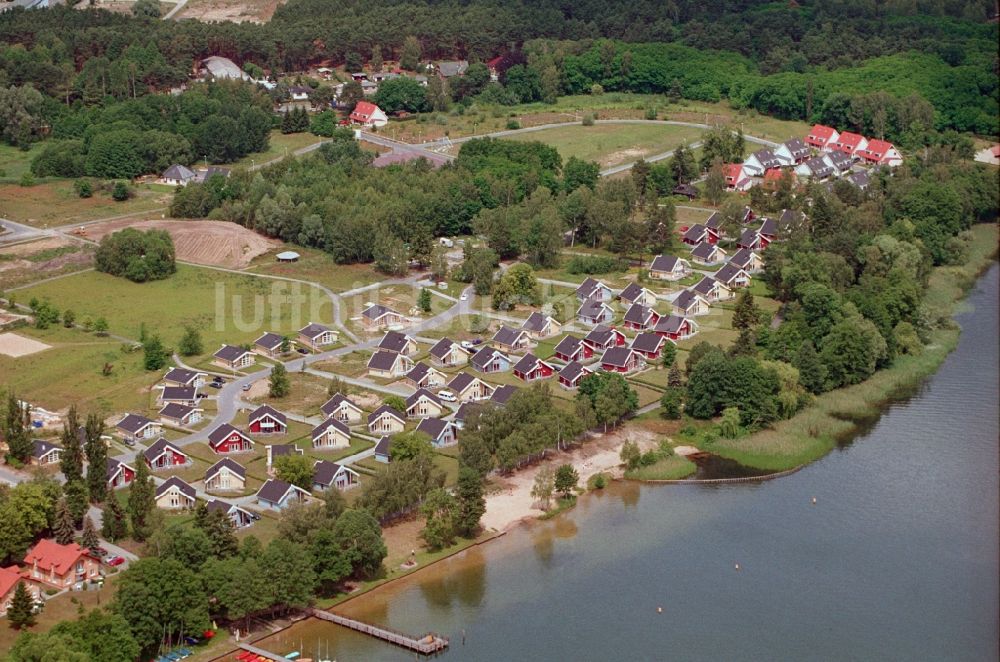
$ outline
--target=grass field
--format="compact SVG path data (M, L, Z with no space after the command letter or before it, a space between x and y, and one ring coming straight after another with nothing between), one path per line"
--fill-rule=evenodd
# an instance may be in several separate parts
M278 263L275 258L275 254L287 250L287 246L277 249L254 259L246 271L256 273L300 279L318 283L338 293L371 284L386 277L375 271L371 264L344 265L335 263L328 253L315 249L293 246L294 251L300 254L300 259L293 263Z
M126 215L154 215L158 218L161 212L153 211L169 206L173 194L169 188L153 184L134 185L135 196L127 201L119 202L111 198L109 194L98 192L90 198L81 198L74 192L72 180L57 180L24 187L14 184L0 185L0 216L36 227L45 228L67 225Z
M20 398L49 410L59 410L75 402L84 411L93 410L108 414L129 410L145 411L149 402L149 389L161 374L143 371L141 352L126 353L121 351L122 342L107 338L99 338L81 331L54 327L47 330L29 328L19 329L17 333L52 345L51 349L18 358L0 355L0 387L6 386L14 388ZM101 370L106 363L113 367L110 375L104 376Z
M39 152L38 144L34 143L29 150L22 150L4 143L0 147L0 183L17 183L23 174L29 171L31 159Z
M539 141L556 147L564 161L574 156L587 161L596 161L603 167L613 166L672 150L682 144L695 141L702 134L702 129L652 124L648 125L606 125L584 126L578 124L521 134L510 138L519 141Z
M697 468L693 462L683 456L671 455L660 459L654 464L625 472L626 479L651 481L660 480L675 480L687 477L695 472Z
M231 164L227 164L227 167L247 167L260 164L289 155L296 150L320 142L325 139L307 132L290 134L283 134L278 130L272 130L270 135L269 146L266 151L251 154Z
M327 297L316 288L302 286L299 293L305 301L289 302L289 284L192 266L179 265L177 273L165 280L139 284L98 272L86 272L28 288L18 293L18 299L24 303L33 297L51 302L59 309L73 308L78 319L105 317L112 333L138 339L140 324L145 323L149 333L159 333L167 346L174 347L184 332L185 325L193 325L200 329L206 354L211 354L223 343L238 344L251 342L265 331L292 334L310 321L332 323L332 307Z

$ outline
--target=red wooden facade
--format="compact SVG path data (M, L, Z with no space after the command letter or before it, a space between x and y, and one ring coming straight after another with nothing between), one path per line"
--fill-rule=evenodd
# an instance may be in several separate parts
M213 450L217 453L221 454L248 451L252 449L252 442L237 431L234 431L221 441L213 446Z
M265 414L248 425L250 432L256 434L283 434L287 432L287 427L286 423L279 420L269 414Z

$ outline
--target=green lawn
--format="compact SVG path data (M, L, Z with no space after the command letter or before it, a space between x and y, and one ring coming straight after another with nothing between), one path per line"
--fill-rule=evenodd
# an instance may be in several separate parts
M0 216L40 228L68 225L112 217L128 215L159 217L160 212L153 211L169 206L173 193L170 188L152 184L139 184L133 186L135 194L130 200L120 202L112 199L108 193L97 192L90 198L81 198L74 192L72 180L54 180L28 187L11 184L0 185Z
M33 297L50 300L58 309L74 308L78 319L105 317L112 333L138 339L141 324L145 322L148 332L158 333L169 347L175 347L188 324L200 329L206 355L211 354L223 343L237 344L250 343L266 330L291 335L309 321L331 323L332 307L325 295L313 288L308 288L307 301L300 305L289 304L283 291L273 295L272 282L262 279L179 264L177 273L164 280L140 284L98 272L86 272L28 288L19 292L18 299L24 303Z
M81 331L55 327L44 331L31 328L18 329L17 334L36 339L51 345L50 349L17 358L0 355L0 388L7 386L14 388L20 398L49 410L58 410L76 402L83 411L95 410L108 414L130 410L143 411L149 406L149 389L157 380L161 373L143 371L141 353L125 353L121 351L122 343L109 338L99 338ZM113 367L108 377L101 374L106 363Z
M521 141L540 141L555 147L565 161L571 157L597 162L604 168L636 160L674 149L680 145L697 140L703 130L695 128L654 124L644 125L604 125L584 126L580 123L546 130L519 134L510 139Z
M307 132L291 134L283 134L278 130L272 130L270 135L269 146L266 151L251 154L232 164L223 164L232 167L248 167L255 164L259 165L268 161L290 155L295 150L320 142L325 139Z
M300 279L320 284L338 293L373 283L385 278L384 274L378 274L370 264L343 265L335 263L329 254L319 250L296 246L293 249L301 255L300 259L293 263L278 263L275 258L276 254L288 249L281 247L255 258L246 270L250 272Z
M40 151L37 143L32 144L30 150L25 150L2 143L0 147L0 183L18 183L22 175L30 170L31 159Z

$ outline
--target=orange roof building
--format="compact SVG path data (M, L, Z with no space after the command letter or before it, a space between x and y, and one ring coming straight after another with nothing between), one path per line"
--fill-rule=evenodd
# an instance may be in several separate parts
M25 556L23 564L25 568L24 575L30 579L61 588L73 586L74 584L92 579L97 579L100 575L100 562L77 544L62 545L51 539L42 539Z

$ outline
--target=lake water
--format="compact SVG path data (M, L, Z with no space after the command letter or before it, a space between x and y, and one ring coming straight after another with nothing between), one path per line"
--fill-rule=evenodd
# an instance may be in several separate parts
M957 317L964 330L958 348L914 396L893 406L863 435L798 473L771 482L714 486L621 484L582 500L576 510L549 522L537 522L343 606L344 613L416 635L435 630L452 638L446 659L467 660L996 660L998 656L998 285L999 269L995 263L969 296L969 311ZM279 653L295 650L340 660L410 660L414 655L319 621L306 621L260 644Z

